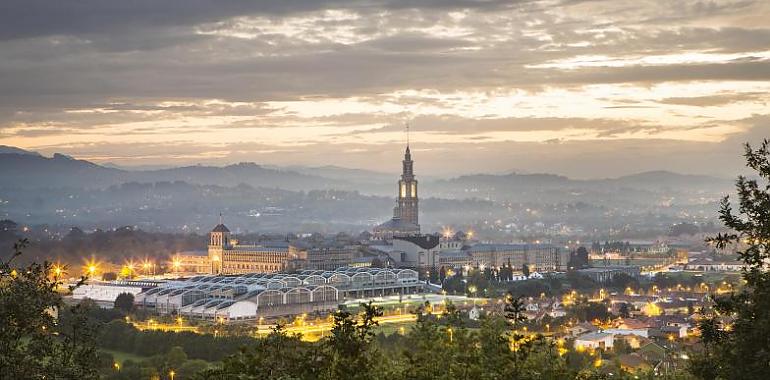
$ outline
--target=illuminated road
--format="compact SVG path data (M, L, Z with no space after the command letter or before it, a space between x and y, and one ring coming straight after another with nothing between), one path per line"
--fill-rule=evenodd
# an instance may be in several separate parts
M316 341L333 328L333 322L329 320L306 322L301 319L284 326L284 331L291 335L296 334L302 334L303 340ZM148 330L174 332L191 332L200 334L204 334L200 327L181 324L171 324L161 323L150 320L139 322L131 321L129 323L139 330ZM410 323L416 321L416 315L409 313L404 314L387 315L376 318L377 323L381 325L400 323ZM255 336L261 336L269 334L276 326L275 324L262 324L260 325L253 325ZM442 311L434 311L433 315L441 315Z

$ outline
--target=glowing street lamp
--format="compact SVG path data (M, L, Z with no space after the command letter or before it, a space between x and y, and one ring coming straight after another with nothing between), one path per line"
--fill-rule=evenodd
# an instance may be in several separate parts
M178 272L181 268L182 265L180 259L176 258L172 261L172 266L175 272Z
M172 370L169 372L170 380L174 380L174 378L176 374L174 370Z
M64 272L64 270L62 266L57 264L53 266L52 271L55 277L57 278L61 277Z
M83 267L83 271L84 275L91 277L95 275L97 272L99 268L98 269L98 264L92 259L86 263Z

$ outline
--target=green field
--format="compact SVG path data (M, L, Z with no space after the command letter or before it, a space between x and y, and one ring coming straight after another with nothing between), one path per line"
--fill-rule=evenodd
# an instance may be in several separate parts
M126 360L130 360L136 362L141 362L147 358L133 354L120 351L104 349L99 349L100 352L111 354L116 362L122 366Z

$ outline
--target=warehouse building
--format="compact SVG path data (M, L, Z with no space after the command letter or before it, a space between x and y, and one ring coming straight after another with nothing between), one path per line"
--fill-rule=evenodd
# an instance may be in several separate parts
M190 318L223 321L242 321L333 310L346 300L397 294L418 293L422 288L416 271L408 269L353 268L344 267L332 271L306 270L295 273L256 273L237 275L208 275L170 281L138 294L134 300L137 306L163 314L177 314Z

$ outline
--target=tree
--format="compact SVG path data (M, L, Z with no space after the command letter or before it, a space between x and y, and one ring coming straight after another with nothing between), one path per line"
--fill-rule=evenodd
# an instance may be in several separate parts
M235 354L225 359L220 367L207 369L197 375L199 379L239 379L237 378L260 380L285 379L318 379L319 365L322 361L320 356L309 343L302 342L299 335L287 335L283 325L279 324L265 337L258 339L251 344L242 348Z
M623 303L620 304L619 311L619 315L624 318L628 318L630 317L630 313L628 303L623 302Z
M23 267L16 267L14 263L28 243L26 239L14 244L14 251L8 260L0 261L0 379L96 379L98 358L95 347L95 327L89 320L87 311L84 305L66 306L57 290L62 284L50 263L33 263Z
M514 297L510 292L506 294L504 302L504 315L505 319L515 326L522 322L526 321L528 318L524 315L525 309L522 299L522 297Z
M570 257L568 264L569 269L573 269L574 270L586 268L590 266L589 258L587 249L582 246L575 251L571 252ZM605 243L606 246L610 243Z
M126 314L130 313L134 307L134 295L130 293L120 293L116 298L114 303L114 307L119 310Z
M373 328L378 325L376 318L382 315L382 310L371 303L360 305L364 310L360 317L360 322L356 321L356 316L344 308L340 308L334 315L334 324L331 331L331 336L325 343L326 367L320 378L324 379L371 379L376 367L380 363L377 352L371 343L374 336Z
M623 273L616 273L612 278L609 283L610 287L618 289L625 289L629 287L634 288L639 288L639 281L635 278L627 274Z
M765 379L770 371L770 298L770 274L766 269L770 253L770 141L765 139L759 148L754 150L749 144L745 144L745 156L748 167L756 171L763 185L757 180L739 176L736 182L738 211L734 210L729 196L722 200L718 217L731 232L721 233L707 241L720 249L736 243L740 247L739 256L748 268L742 273L745 285L739 292L716 300L715 313L702 320L699 324L705 349L702 355L695 357L691 365L692 373L703 379ZM720 316L733 316L731 321Z

